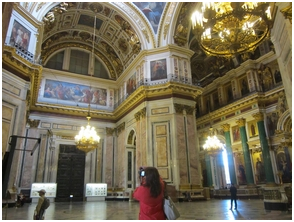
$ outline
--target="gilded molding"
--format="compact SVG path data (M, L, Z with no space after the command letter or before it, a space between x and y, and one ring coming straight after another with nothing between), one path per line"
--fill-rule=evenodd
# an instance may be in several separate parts
M264 121L264 114L260 112L254 114L251 116L253 116L256 121L257 119L257 122Z
M106 132L107 136L112 136L115 130L116 129L112 128L106 127Z
M125 122L121 123L117 128L117 130L118 134L122 132L125 128Z
M134 116L137 122L138 121L140 120L140 112L138 112L134 114Z
M239 127L241 127L245 126L246 122L246 119L245 118L241 118L236 121L236 122Z
M290 2L288 6L280 10L280 11L284 16L286 19L290 19L289 20L292 25L292 2Z
M230 124L225 124L221 125L221 126L224 131L225 132L229 132L230 130Z
M27 123L30 127L31 128L38 128L40 121L41 120L33 120L29 119L28 118Z

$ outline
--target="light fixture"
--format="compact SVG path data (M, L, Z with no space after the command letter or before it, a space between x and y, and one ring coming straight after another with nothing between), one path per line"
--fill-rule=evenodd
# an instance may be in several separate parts
M207 141L206 139L204 146L203 144L203 149L210 155L214 156L220 152L224 151L223 150L223 145L215 135L213 135L213 129L211 126L210 131L210 136L207 137Z
M100 141L100 137L97 134L95 127L91 127L89 123L91 118L90 115L90 103L89 105L89 109L87 119L88 121L88 125L85 127L82 126L80 132L79 130L79 134L75 136L75 142L78 149L83 151L86 153L93 150L97 148Z
M97 134L95 127L91 127L90 124L90 118L91 120L90 111L90 101L89 99L88 112L88 116L87 114L88 125L85 127L82 126L80 132L79 130L79 134L75 136L75 142L78 149L83 151L86 153L87 153L97 148L100 141L100 137ZM94 71L93 69L94 61L94 49L95 33L96 21L96 17L95 15L94 26L93 44L92 51L92 63L91 61L92 68L91 73L95 72ZM92 73L91 76L92 78Z
M214 56L230 57L237 54L241 54L254 51L259 44L269 37L270 30L272 26L272 21L269 3L263 2L203 2L202 5L201 12L197 11L193 13L191 18L192 22L192 30L200 46L207 55Z

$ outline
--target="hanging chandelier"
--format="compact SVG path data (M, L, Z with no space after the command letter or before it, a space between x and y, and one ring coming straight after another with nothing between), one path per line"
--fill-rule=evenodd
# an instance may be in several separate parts
M269 3L263 2L203 2L202 5L201 12L197 11L193 13L191 18L192 22L192 30L200 46L207 55L214 56L230 57L237 54L242 54L246 52L253 52L259 44L269 37L270 30L272 26L272 21Z
M79 130L79 134L75 136L75 142L78 149L83 151L86 153L93 150L97 148L100 141L100 137L97 134L95 127L91 127L89 123L91 118L90 115L90 106L89 104L89 109L88 116L86 117L88 121L88 125L85 127L82 126L80 132Z
M213 156L223 151L223 146L224 146L215 135L212 135L212 132L213 130L211 126L210 131L211 131L210 133L211 135L207 137L207 141L206 139L204 146L203 144L203 148L208 154Z

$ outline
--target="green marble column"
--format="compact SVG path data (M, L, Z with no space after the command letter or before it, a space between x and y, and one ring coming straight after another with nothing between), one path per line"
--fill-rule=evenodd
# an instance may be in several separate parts
M234 164L233 154L231 144L230 130L230 126L229 124L225 124L223 125L222 126L223 130L224 130L226 142L226 148L228 159L228 166L230 175L230 179L231 183L236 184L237 184L236 177L235 169Z
M264 163L265 174L266 178L266 183L269 184L275 184L274 176L273 171L270 155L269 148L266 136L265 128L264 123L264 117L263 113L259 113L261 112L252 115L257 120L257 124L259 133L259 137L261 146L263 159Z
M250 153L249 148L247 142L247 135L245 127L245 124L246 122L244 118L240 118L240 119L236 121L240 129L240 134L241 138L242 148L244 156L245 170L246 175L247 185L248 186L254 185L254 180L252 168L251 164Z
M209 187L213 186L212 173L211 168L210 157L206 152L205 156L205 160L207 173L207 182Z

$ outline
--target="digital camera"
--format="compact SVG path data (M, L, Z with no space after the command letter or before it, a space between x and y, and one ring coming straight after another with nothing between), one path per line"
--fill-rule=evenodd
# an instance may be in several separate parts
M140 177L144 177L145 175L145 171L143 167L140 167L138 172Z

